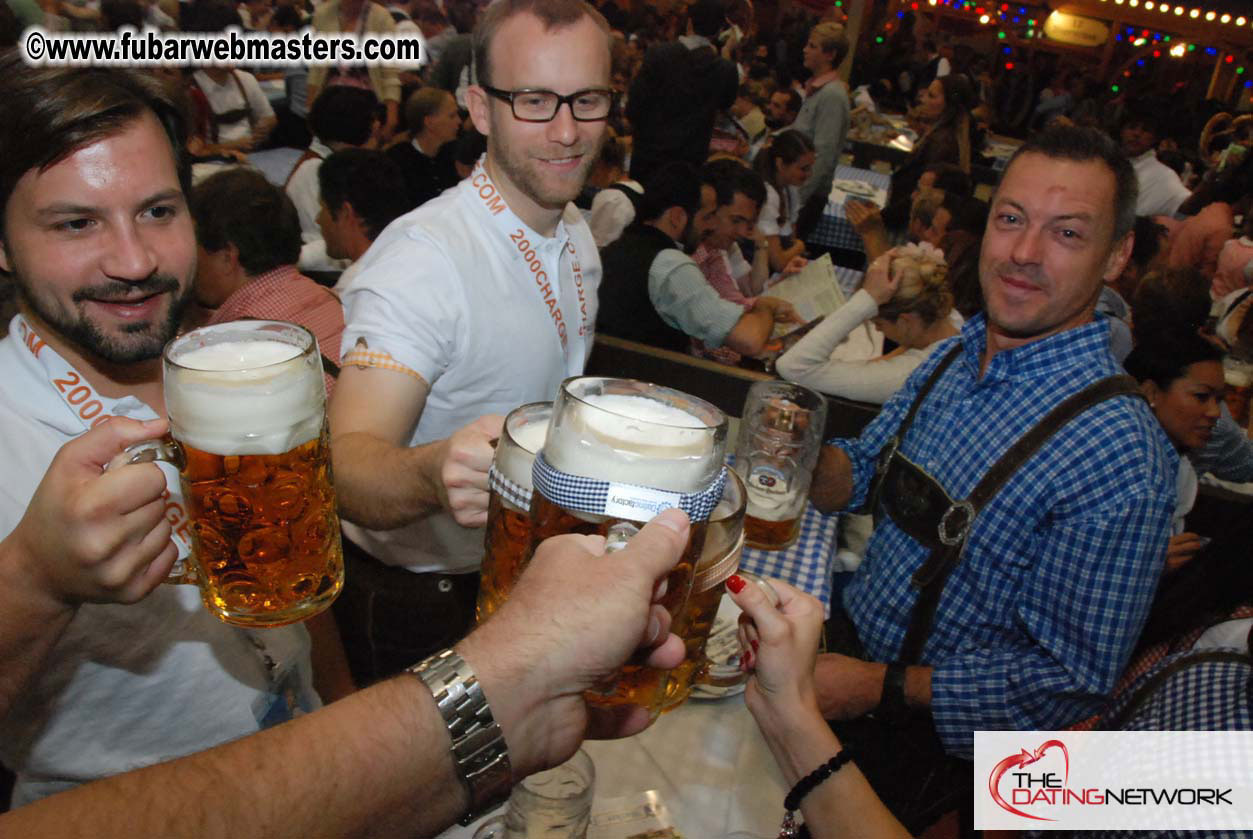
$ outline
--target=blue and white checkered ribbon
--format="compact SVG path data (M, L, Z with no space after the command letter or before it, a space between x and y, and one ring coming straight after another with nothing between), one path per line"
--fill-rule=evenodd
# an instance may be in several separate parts
M630 484L611 482L564 473L551 466L540 453L536 456L532 474L535 489L551 502L567 510L645 522L665 509L679 507L695 522L707 521L721 497L726 479L726 468L721 469L709 486L697 493L683 493Z
M508 478L492 464L489 470L489 488L498 494L506 501L521 511L529 512L532 494L532 490L513 481Z

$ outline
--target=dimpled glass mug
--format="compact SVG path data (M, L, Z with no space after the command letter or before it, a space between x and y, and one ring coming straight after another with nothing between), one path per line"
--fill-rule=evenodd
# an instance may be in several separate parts
M786 381L761 381L750 388L742 418L735 454L735 469L744 481L747 492L747 512L744 524L747 545L758 549L779 550L792 545L798 537L813 471L820 451L826 413L826 401L821 395L807 388Z
M552 413L552 402L538 402L521 406L508 414L496 446L489 479L489 502L485 538L485 554L481 570L481 579L476 608L477 622L484 622L505 601L530 558L532 471L535 455L543 445Z
M275 627L303 620L328 608L343 586L343 560L335 492L332 483L322 363L315 336L299 325L274 321L239 321L196 329L169 342L163 353L163 392L170 423L170 438L135 445L122 455L129 462L161 460L177 466L191 527L192 561L172 574L168 582L198 584L206 607L223 622L250 627Z

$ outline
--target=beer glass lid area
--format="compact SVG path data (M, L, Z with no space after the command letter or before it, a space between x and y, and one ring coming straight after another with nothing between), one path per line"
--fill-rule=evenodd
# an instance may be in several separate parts
M728 422L724 414L710 403L676 390L635 380L598 377L576 377L564 382L554 406L548 439L543 450L546 460L556 469L569 474L593 478L606 478L670 491L689 493L701 490L716 479L724 463Z

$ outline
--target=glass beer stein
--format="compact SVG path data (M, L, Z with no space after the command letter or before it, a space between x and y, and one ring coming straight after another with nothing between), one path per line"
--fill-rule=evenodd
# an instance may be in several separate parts
M186 567L171 575L170 582L197 582L207 609L224 622L249 627L273 627L301 621L328 608L343 585L343 561L336 501L332 483L322 364L315 337L300 325L273 321L240 321L196 329L168 343L163 356L163 388L172 439L132 446L129 461L164 460L177 466L191 528L192 554Z
M744 518L746 506L746 493L743 483L736 473L730 472L724 487L722 498L710 519L699 564L696 569L691 594L685 609L671 629L685 644L685 660L667 674L662 712L676 708L686 700L697 683L720 685L729 684L721 675L711 676L705 649L725 591L725 581L737 571L744 544ZM745 680L747 676L737 669L729 675L731 684Z
M735 456L735 470L743 480L747 490L747 511L744 523L747 545L769 550L783 549L793 544L798 537L813 471L819 454L825 422L826 401L820 394L794 383L776 380L755 383L750 389L741 421Z
M503 431L497 443L489 478L490 489L485 541L485 554L481 571L481 581L476 607L476 617L480 623L487 619L507 598L530 557L532 472L535 455L543 446L552 412L552 402L537 402L518 407L506 417Z
M713 405L675 390L638 381L596 377L576 377L564 382L555 402L548 435L533 471L535 491L532 500L532 549L547 537L570 532L605 535L609 551L621 547L639 527L665 508L682 507L693 521L689 541L676 568L668 576L661 602L674 619L683 613L705 540L707 521L723 492L727 424L725 416ZM666 674L632 659L620 673L586 694L589 704L603 708L642 707L655 717L660 707Z

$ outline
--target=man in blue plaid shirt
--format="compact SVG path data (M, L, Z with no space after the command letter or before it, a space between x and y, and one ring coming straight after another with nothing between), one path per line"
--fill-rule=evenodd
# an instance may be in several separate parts
M869 724L921 728L936 745L938 773L970 780L969 763L944 763L946 755L970 759L975 729L1060 729L1095 712L1113 687L1138 637L1161 571L1175 499L1176 456L1144 400L1122 394L1096 403L1057 429L969 520L929 625L921 634L915 659L902 652L920 594L914 575L935 551L905 532L923 532L898 511L919 507L917 497L885 498L864 562L844 593L842 620L851 625L861 658L832 653L819 656L815 678L821 706L829 720L854 720L874 712ZM966 499L1000 456L1061 402L1099 380L1122 372L1109 351L1109 325L1093 313L1104 280L1119 276L1132 248L1136 184L1134 172L1110 139L1095 131L1064 126L1041 134L1015 154L994 197L979 262L986 313L969 321L959 336L938 347L857 439L836 440L825 448L811 495L820 510L857 509L866 504L880 454L897 433L922 387L950 356L898 446L900 461L944 491L946 499ZM883 770L912 796L940 800L944 790L927 791L896 764ZM937 528L960 531L960 510ZM918 764L918 755L885 755L884 760Z

